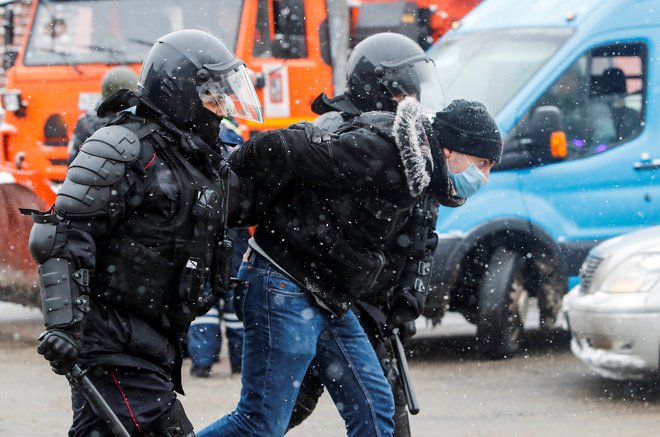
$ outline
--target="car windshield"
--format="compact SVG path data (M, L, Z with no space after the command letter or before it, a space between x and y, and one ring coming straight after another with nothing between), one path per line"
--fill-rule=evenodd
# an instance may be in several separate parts
M527 81L558 49L572 34L571 29L517 29L470 33L463 33L443 38L429 50L429 56L435 61L447 101L459 98L482 101L492 114L497 114L504 106Z
M156 39L170 32L186 28L203 30L220 37L231 47L235 48L243 4L242 0L128 0L95 0L91 1L42 1L38 7L23 63L27 65L71 65L96 63L113 64L140 63Z

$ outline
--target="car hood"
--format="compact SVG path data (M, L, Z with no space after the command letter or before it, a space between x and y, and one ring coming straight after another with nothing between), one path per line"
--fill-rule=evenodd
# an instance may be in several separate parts
M619 236L605 241L592 249L591 254L602 258L606 258L613 254L618 258L625 258L633 254L653 250L660 251L660 226L654 226Z

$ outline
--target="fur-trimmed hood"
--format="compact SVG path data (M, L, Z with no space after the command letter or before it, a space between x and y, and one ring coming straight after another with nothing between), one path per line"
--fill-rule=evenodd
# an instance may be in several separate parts
M392 130L392 135L398 148L410 192L415 198L419 195L430 185L433 168L433 161L429 143L424 126L424 108L414 99L407 96L398 106Z

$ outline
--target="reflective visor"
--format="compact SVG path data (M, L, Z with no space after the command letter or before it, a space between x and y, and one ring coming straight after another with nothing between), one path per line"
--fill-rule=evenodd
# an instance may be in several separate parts
M434 111L440 111L446 107L446 101L445 94L434 63L431 59L417 62L416 69L419 74L421 83L420 86L421 92L419 97L418 97L421 104L424 108Z
M223 73L219 79L215 74L207 81L197 86L197 91L200 99L204 102L219 105L224 111L226 115L247 120L263 123L263 117L260 102L246 68L243 64Z
M445 95L434 62L427 58L422 58L410 62L395 66L386 66L386 70L383 84L393 96L399 96L404 95L416 98L424 108L433 111L440 111L446 106Z

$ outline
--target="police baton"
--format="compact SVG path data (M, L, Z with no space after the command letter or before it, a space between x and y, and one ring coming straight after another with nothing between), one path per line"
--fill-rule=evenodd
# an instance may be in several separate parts
M128 432L107 403L103 398L84 371L76 364L71 371L65 375L69 381L77 386L92 405L94 409L99 415L108 425L115 436L120 437L131 437Z
M399 379L403 389L406 402L410 414L415 415L419 413L420 409L412 383L407 361L402 343L399 337L399 329L397 328L392 330L391 339L397 364Z

